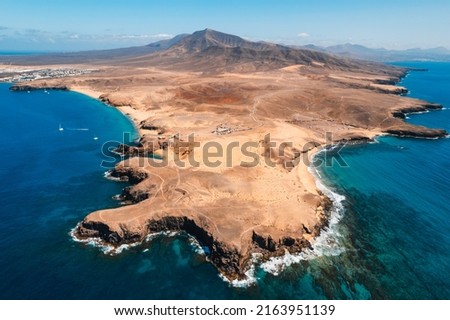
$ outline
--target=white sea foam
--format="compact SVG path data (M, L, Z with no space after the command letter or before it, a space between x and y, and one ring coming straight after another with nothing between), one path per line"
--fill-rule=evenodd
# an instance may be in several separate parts
M321 173L314 168L309 167L309 171L316 177L316 185L319 190L331 200L333 204L330 213L328 227L321 231L320 235L311 241L312 249L308 249L297 254L291 254L287 251L282 257L273 257L267 261L261 264L261 268L266 272L277 275L287 267L293 264L297 264L302 261L314 259L321 256L337 256L343 253L345 250L342 240L343 237L340 232L338 226L344 211L344 206L343 204L345 197L331 190L324 185L321 180ZM322 150L321 152L329 151L330 149Z
M109 244L105 243L102 239L94 237L83 239L78 238L75 234L78 227L78 225L70 231L69 234L73 240L73 241L86 244L100 249L104 254L113 255L119 254L123 252L125 250L127 250L133 247L140 245L140 243L123 244L117 247Z
M220 278L231 286L233 287L242 288L246 288L256 284L257 280L257 278L255 274L255 267L258 263L258 262L260 255L256 253L252 255L251 266L244 274L245 275L244 279L240 279L240 280L237 279L231 280L225 277L224 275L220 274L219 275Z
M323 152L327 152L332 151L342 146L342 144L340 143L336 143L338 144L334 144L328 145L317 153L316 155L321 153Z
M291 254L287 252L281 257L274 257L259 265L263 270L276 276L287 267L305 260L315 259L320 256L336 256L345 251L341 241L342 236L337 227L344 210L343 202L345 197L327 188L321 181L322 177L320 172L311 167L308 169L316 178L316 185L318 189L332 201L333 205L330 214L328 227L323 230L319 236L312 241L312 249L308 249L298 254ZM75 237L74 233L77 227L71 231L71 236L75 241L85 243L99 248L106 254L118 254L127 249L142 244L140 243L129 244L116 247L106 244L100 239L96 238L80 239ZM248 287L253 285L258 281L255 272L255 268L259 263L259 255L255 253L252 257L251 266L245 273L245 278L240 280L230 280L221 274L220 278L234 287ZM178 232L170 231L172 232L164 231L150 234L143 241L148 242L161 235L168 237L176 236ZM189 237L189 242L193 247L196 253L205 255L205 251L199 242L194 237ZM332 150L335 146L325 149L318 153ZM105 177L112 178L107 170Z
M379 144L380 142L379 138L383 136L384 135L380 135L373 137L372 140L367 143L369 144Z
M105 247L102 243L101 239L97 238L91 238L81 239L76 236L76 230L78 229L79 225L78 223L69 233L69 234L74 242L84 243L92 246L101 248Z
M144 242L149 242L153 240L155 238L162 235L166 237L174 237L178 235L180 233L177 231L159 231L161 232L157 232L149 234L145 237Z
M133 247L135 247L141 244L142 243L137 242L136 243L126 244L121 245L118 247L112 247L112 250L104 253L109 254L113 254L113 255L122 253L124 251L129 249Z
M255 276L255 268L253 264L250 269L245 273L245 278L241 280L236 279L234 280L230 280L221 274L219 276L226 282L230 284L230 286L240 288L245 288L249 287L253 285L257 282L257 278Z
M426 110L422 111L409 112L407 113L411 115L411 114L415 115L416 114L423 114L428 113L431 111L429 110Z
M104 177L109 180L116 181L121 181L121 179L116 177L114 177L111 175L112 171L113 170L109 170L104 173Z
M144 240L140 242L136 242L128 244L123 244L119 246L114 246L106 243L101 239L97 237L92 237L81 239L76 236L76 231L80 224L77 224L69 233L73 241L86 244L100 249L104 254L112 255L116 255L121 253L126 250L141 245L145 242L149 242L158 236L163 235L167 237L172 237L176 236L179 232L171 231L164 231L150 234L146 236ZM148 249L147 248L142 251L147 253Z
M286 267L299 263L303 261L315 259L321 256L340 256L345 250L343 243L343 236L338 227L344 211L344 203L345 197L327 188L321 181L322 177L320 172L311 167L308 169L316 178L316 185L318 189L332 201L333 205L330 214L328 227L323 230L318 237L312 241L312 249L308 249L297 254L292 254L287 251L282 257L272 257L267 261L260 263L258 254L253 255L250 269L245 274L245 278L241 280L230 280L222 275L219 276L233 287L248 287L253 285L258 281L255 272L255 266L259 265L264 271L273 275L278 276ZM329 148L318 153L332 150Z
M438 140L442 138L440 137L424 137L408 136L399 136L401 137L405 137L413 139L418 139L423 140L421 139L430 140Z
M189 236L188 240L190 245L191 245L195 252L196 253L200 255L206 255L206 254L205 250L197 240L197 239L191 236ZM208 250L209 252L209 249Z

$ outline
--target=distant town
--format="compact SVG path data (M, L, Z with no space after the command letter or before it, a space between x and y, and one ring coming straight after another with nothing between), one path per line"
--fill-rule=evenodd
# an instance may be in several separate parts
M77 76L94 72L99 70L89 69L60 68L54 69L47 68L45 69L15 69L10 68L6 69L0 69L0 82L10 82L15 83L31 81L45 79L49 79L70 77Z

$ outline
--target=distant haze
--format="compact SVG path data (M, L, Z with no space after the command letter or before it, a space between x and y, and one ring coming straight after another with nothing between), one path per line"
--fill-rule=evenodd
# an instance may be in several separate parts
M106 0L89 1L85 0L69 1L46 0L42 1L22 0L20 1L2 1L0 12L0 51L71 51L138 46L169 38L182 33L190 33L207 27L238 35L253 41L260 40L295 45L313 44L320 46L330 46L347 43L354 43L373 48L401 49L414 48L450 47L450 38L447 34L450 29L450 0L400 0L392 1L382 0L372 1L334 0L238 1L234 0L224 1L186 1L180 0L156 1L136 0L132 1Z

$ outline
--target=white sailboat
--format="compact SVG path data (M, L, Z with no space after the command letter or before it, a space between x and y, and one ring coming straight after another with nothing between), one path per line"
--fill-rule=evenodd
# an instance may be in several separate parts
M59 131L63 131L64 129L61 125L60 123L59 125Z

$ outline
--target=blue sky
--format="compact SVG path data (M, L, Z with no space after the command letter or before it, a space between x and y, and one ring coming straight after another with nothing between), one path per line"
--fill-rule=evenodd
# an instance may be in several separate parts
M262 0L257 1L215 0L166 0L162 1L144 0L78 0L74 1L56 0L32 0L8 1L0 0L0 51L75 50L100 49L142 45L183 33L209 28L238 35L251 40L263 40L291 44L304 44L331 45L350 42L373 47L384 47L394 49L444 46L450 48L450 38L447 34L450 30L450 0L361 0L357 1L347 0L280 0L276 1Z

